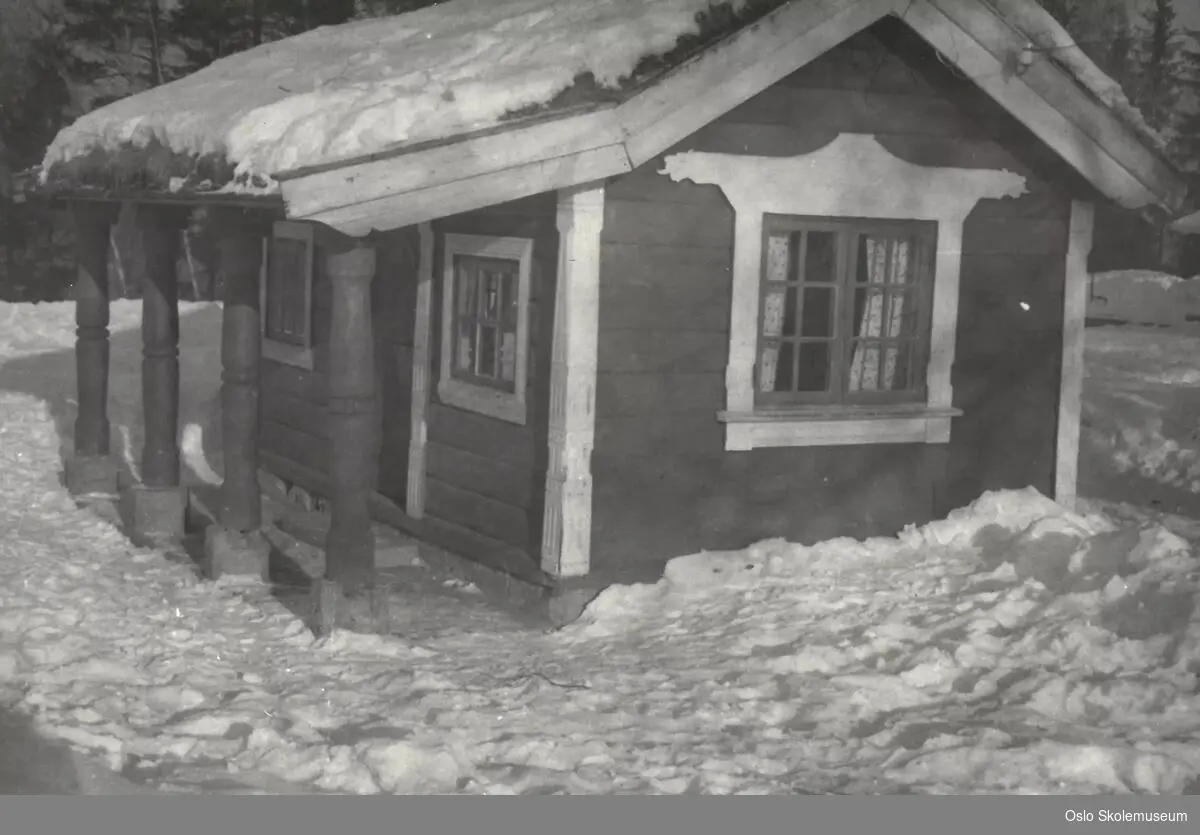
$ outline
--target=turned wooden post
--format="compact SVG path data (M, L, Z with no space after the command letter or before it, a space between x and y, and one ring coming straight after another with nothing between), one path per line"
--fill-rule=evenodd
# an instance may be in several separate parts
M220 212L213 227L220 238L221 263L224 280L221 353L222 363L221 417L223 441L224 477L220 488L218 522L205 529L205 575L214 579L226 574L255 575L268 580L270 544L262 532L262 500L258 482L259 375L261 347L260 302L260 276L266 219L241 210L229 209Z
M178 342L179 338L178 291L176 261L181 231L188 217L185 210L157 205L139 204L136 208L136 217L145 258L146 274L142 306L142 338L143 342L142 387L144 438L141 462L141 483L130 491L132 532L135 538L153 542L178 539L184 534L186 496L180 485L180 460L178 443L179 377Z
M262 526L261 497L258 481L259 371L261 346L260 323L260 277L264 229L259 223L240 212L229 212L238 216L224 218L221 227L221 256L224 278L224 298L222 336L222 427L224 455L224 479L221 487L220 522L228 530L244 533L257 530Z
M379 453L374 335L372 326L371 285L375 272L375 250L362 244L327 256L326 266L332 291L332 312L327 379L327 405L330 448L331 523L326 542L326 579L339 585L342 591L352 594L372 586L375 575L374 540L368 506Z
M74 455L66 464L67 487L73 494L114 493L116 489L116 466L110 456L110 425L107 410L110 345L109 340L109 308L108 255L110 230L119 210L115 204L76 203L70 208L74 224L77 274L74 290L77 329L75 346L78 411L74 428Z
M141 466L142 483L149 487L174 488L180 484L180 460L178 444L179 384L179 363L178 352L179 332L177 259L180 233L185 217L182 212L154 205L138 204L137 214L145 256L147 284L143 289L142 320L143 353L142 382L144 437Z

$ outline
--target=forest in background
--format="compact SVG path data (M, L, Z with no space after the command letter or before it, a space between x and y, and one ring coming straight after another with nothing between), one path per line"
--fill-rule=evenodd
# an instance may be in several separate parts
M60 211L13 191L13 175L36 166L57 131L85 112L115 100L192 73L226 55L321 26L359 18L394 14L433 4L434 0L5 0L0 5L0 301L59 300L68 296L73 277L70 228ZM1173 0L1040 0L1091 58L1120 84L1151 125L1167 139L1171 155L1181 167L1195 174L1200 168L1200 33L1181 26ZM1165 246L1161 230L1117 217L1113 235L1101 235L1109 251L1098 251L1103 268L1144 267L1180 268L1178 248ZM212 263L202 232L203 216L198 212L196 228L185 236L181 269L184 297L214 297L218 286L206 265ZM113 294L138 296L142 273L135 231L126 218L114 231Z

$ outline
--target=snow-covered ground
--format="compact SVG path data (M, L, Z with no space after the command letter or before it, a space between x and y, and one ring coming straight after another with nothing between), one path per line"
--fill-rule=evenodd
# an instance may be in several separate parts
M1032 491L993 493L942 520L891 539L831 541L807 548L770 540L740 552L681 556L656 585L612 587L575 623L559 632L471 625L378 638L340 633L317 641L293 614L256 584L206 583L161 552L133 547L111 524L72 503L59 483L63 437L69 437L74 370L69 306L0 306L0 699L34 715L37 728L147 778L160 791L556 793L1052 793L1195 792L1200 790L1200 619L1196 605L1200 568L1190 543L1147 513L1072 515ZM190 305L183 315L185 420L197 419L215 387L213 306ZM137 304L114 305L113 410L116 436L137 438ZM1105 335L1099 357L1132 377L1148 350ZM1166 363L1162 386L1190 379L1182 364ZM1150 414L1131 407L1108 420Z
M1118 500L1137 498L1140 504L1151 503L1164 510L1200 518L1200 325L1167 329L1130 326L1089 328L1087 332L1087 358L1080 463L1082 488L1094 497Z

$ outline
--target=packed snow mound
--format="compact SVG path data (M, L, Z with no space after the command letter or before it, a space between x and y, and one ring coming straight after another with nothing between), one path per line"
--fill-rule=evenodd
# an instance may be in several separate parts
M402 15L322 28L226 57L182 79L118 101L90 113L59 133L44 157L43 170L97 148L112 151L129 142L142 147L154 140L180 154L220 154L237 165L236 174L262 176L377 152L397 144L444 137L493 125L509 112L546 103L587 72L600 84L614 88L642 57L668 52L683 35L697 32L696 15L719 0L656 0L652 3L631 3L627 0L452 0Z
M1140 270L1098 272L1091 276L1087 312L1088 318L1136 324L1167 326L1189 326L1200 319L1200 281L1186 279L1163 272Z
M910 526L893 538L878 537L862 541L846 538L839 538L807 546L793 544L781 539L766 540L739 551L707 551L674 559L665 566L664 580L672 589L727 588L734 584L758 583L762 578L808 576L814 573L838 573L891 563L911 561L913 554L931 549L970 548L983 529L993 527L1016 532L1034 531L1036 537L1052 533L1063 533L1080 539L1112 528L1112 522L1101 515L1081 516L1069 512L1033 488L1019 490L987 492L969 506L952 511L946 518L920 526Z
M1105 285L1110 282L1119 282L1139 284L1153 284L1165 290L1186 279L1176 275L1160 271L1148 270L1114 270L1097 272L1092 275L1093 282L1101 285Z
M613 653L633 649L654 655L690 635L699 654L744 658L740 689L728 693L731 700L770 700L778 691L788 694L760 720L784 729L800 726L896 751L880 767L879 780L935 793L961 793L963 773L995 792L1031 791L1032 781L1055 793L1177 793L1198 784L1200 753L1197 680L1200 667L1200 562L1187 541L1156 524L1124 528L1100 513L1074 514L1031 490L990 492L943 520L907 530L894 539L836 540L808 547L771 539L740 551L699 553L673 560L658 584L608 588L567 631L578 642L608 640ZM799 715L812 698L825 706ZM1115 741L1125 733L1138 738L1136 744ZM981 721L969 731L962 722Z

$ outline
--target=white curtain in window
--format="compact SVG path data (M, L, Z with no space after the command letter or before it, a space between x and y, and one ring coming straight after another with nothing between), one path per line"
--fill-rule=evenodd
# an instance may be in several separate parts
M763 322L763 343L759 374L760 391L766 392L775 391L777 366L780 348L778 343L766 344L765 340L779 337L782 333L786 292L786 285L781 283L773 286L769 282L785 282L788 278L790 247L789 236L769 236L767 244L766 275L768 289L764 299Z
M869 285L878 285L880 293L870 291L857 330L857 336L865 338L893 337L899 335L904 309L904 295L893 293L885 329L884 314L885 291L889 278L892 285L908 283L910 250L909 241L865 238L866 267ZM858 343L851 363L848 387L849 391L887 391L893 389L898 353L895 346L887 349Z

